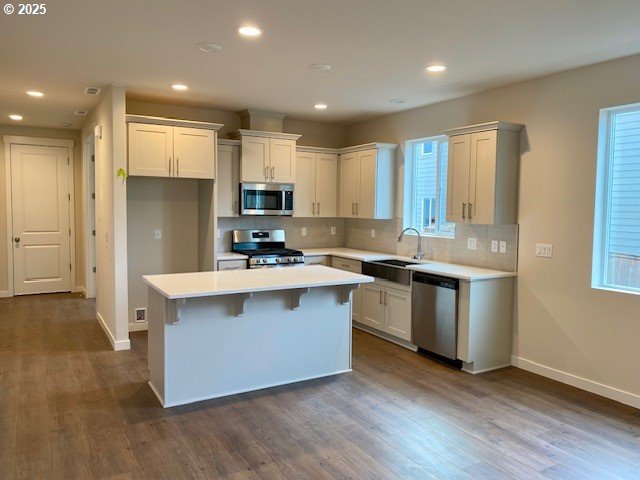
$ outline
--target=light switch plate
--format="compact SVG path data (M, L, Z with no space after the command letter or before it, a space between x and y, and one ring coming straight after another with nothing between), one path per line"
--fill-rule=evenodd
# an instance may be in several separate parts
M302 227L301 230L301 235L303 236L307 236L307 229L306 227Z
M160 240L162 237L162 233L160 229L156 229L154 233L154 237L156 240Z
M507 253L507 242L505 241L500 241L499 244L499 252L503 254Z
M537 257L548 258L552 258L553 252L553 245L551 244L547 244L537 243L535 246L535 252Z
M497 253L498 251L498 241L496 240L492 240L491 245L491 250L493 253Z
M477 248L477 238L473 237L469 237L468 240L467 246L468 250L476 250Z
M375 238L376 236L376 231L375 229L371 229L370 236L371 234L371 238Z
M332 226L330 231L331 233L331 235L336 235L336 227Z

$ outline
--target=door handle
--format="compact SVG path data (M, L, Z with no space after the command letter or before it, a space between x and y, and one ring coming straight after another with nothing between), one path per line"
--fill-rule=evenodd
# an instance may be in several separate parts
M20 241L20 237L15 237L14 240L17 245Z
M470 221L472 218L472 208L473 204L471 203L469 203L468 206L468 217Z
M466 217L466 203L463 202L462 205L462 219L464 220Z

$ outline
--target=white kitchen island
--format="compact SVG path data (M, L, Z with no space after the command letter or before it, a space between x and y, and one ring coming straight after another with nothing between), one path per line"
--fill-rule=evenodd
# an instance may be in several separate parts
M215 272L205 272L143 276L144 281L149 285L149 303L148 362L150 373L149 384L164 407L168 407L351 371L351 292L361 284L373 282L372 277L316 265L309 266Z

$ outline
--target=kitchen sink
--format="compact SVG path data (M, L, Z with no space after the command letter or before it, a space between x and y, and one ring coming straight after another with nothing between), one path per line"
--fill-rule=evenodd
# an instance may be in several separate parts
M409 265L414 265L419 264L419 262L407 261L400 260L394 259L389 259L385 260L379 260L374 262L377 263L393 266L400 267L404 268Z

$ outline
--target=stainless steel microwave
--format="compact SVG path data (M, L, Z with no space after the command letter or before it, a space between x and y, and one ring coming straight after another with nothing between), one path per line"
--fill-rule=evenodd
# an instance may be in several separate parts
M258 183L242 183L240 186L240 215L261 215L266 216L270 215L289 216L293 216L293 203L294 185L290 184Z

